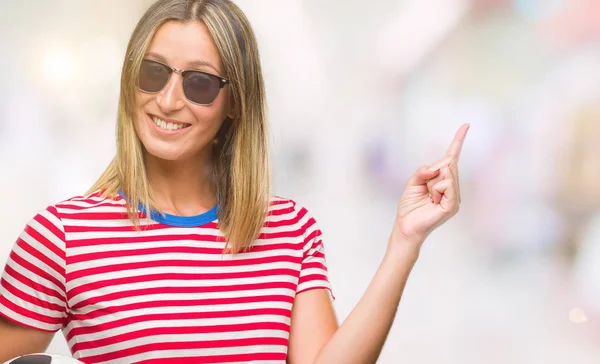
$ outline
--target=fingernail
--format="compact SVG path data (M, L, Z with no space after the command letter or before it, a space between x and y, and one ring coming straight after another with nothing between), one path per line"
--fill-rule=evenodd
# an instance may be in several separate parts
M428 171L433 172L435 172L439 170L441 168L438 166L432 166L428 168Z

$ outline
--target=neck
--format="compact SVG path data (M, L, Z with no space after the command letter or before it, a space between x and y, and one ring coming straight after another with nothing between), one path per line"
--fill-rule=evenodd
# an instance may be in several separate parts
M167 161L153 156L146 152L145 159L146 170L155 200L160 210L166 213L181 216L192 216L200 214L212 208L217 203L216 192L212 175L212 152L204 152L190 159L178 161Z

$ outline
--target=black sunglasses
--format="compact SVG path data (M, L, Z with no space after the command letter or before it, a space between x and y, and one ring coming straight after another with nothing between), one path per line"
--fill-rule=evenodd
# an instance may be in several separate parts
M161 91L169 81L170 77L173 72L181 74L184 94L189 101L195 104L202 105L209 105L213 103L224 86L229 83L228 79L202 71L194 70L182 70L174 68L160 62L152 60L144 59L141 64L138 80L138 88L142 91L148 93L157 93Z

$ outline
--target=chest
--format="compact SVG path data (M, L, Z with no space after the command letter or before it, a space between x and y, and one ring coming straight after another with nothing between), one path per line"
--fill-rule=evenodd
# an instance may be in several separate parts
M115 242L71 255L67 267L67 296L69 304L69 318L64 332L73 352L100 362L104 354L112 358L127 357L131 363L135 356L152 357L176 348L203 356L247 354L251 352L270 353L286 353L291 311L301 268L301 252L294 249L292 244L279 244L259 243L250 251L234 255L223 255L222 247L214 242L195 239L141 239L136 242L125 240L120 244Z

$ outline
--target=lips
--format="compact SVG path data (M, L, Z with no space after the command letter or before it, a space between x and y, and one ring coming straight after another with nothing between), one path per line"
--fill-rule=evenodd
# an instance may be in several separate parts
M150 126L156 136L165 137L178 136L190 130L191 124L181 122L177 120L169 119L164 119L156 115L150 114L146 114L147 116L146 121Z
M148 114L152 122L159 128L165 131L176 131L182 129L188 128L192 124L181 122L177 120L162 118L156 115Z

